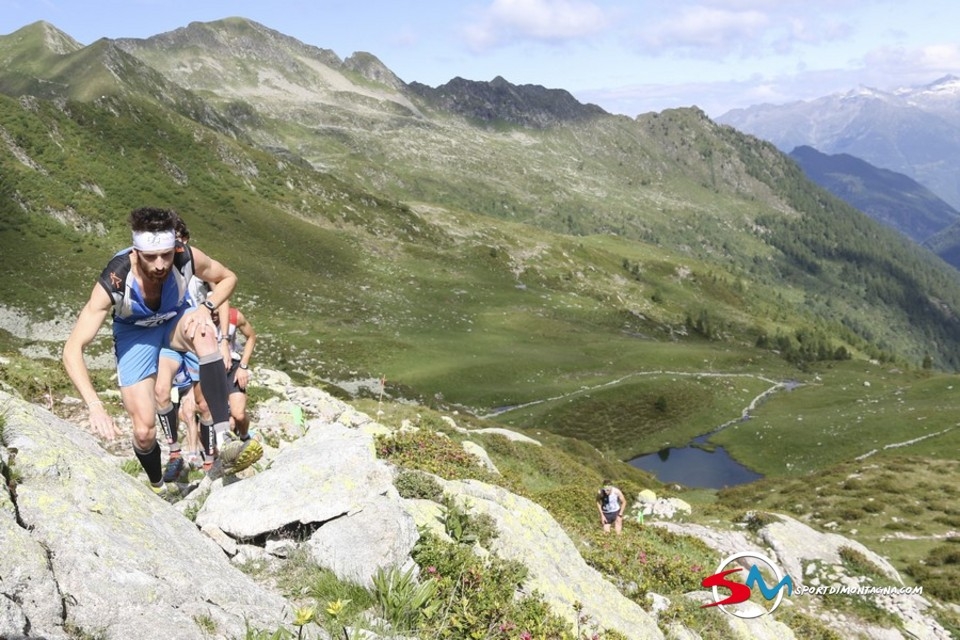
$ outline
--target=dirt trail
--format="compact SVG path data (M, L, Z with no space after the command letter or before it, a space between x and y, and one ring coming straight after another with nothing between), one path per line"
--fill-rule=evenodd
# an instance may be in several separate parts
M480 417L485 419L495 417L516 410L544 403L565 399L604 388L620 384L631 378L643 376L665 376L736 378L753 378L769 383L770 387L752 399L737 418L729 420L710 432L710 435L736 422L745 418L763 401L769 396L780 390L788 390L798 387L801 383L777 381L757 374L739 373L704 372L687 372L658 370L654 371L635 372L601 384L581 388L573 392L512 406L498 408Z

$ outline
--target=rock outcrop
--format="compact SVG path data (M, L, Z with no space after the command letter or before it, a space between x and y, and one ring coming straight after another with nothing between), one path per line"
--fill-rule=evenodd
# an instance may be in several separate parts
M754 535L744 528L740 531L723 531L692 523L654 522L654 526L660 526L676 533L697 537L726 557L741 553L752 553L773 560L793 582L794 600L806 599L809 609L815 612L831 627L845 630L845 635L898 640L909 638L927 640L944 640L952 636L934 617L931 602L922 595L902 587L903 581L896 569L883 557L856 541L833 533L821 533L787 515L776 513L775 520L760 527ZM818 605L823 594L796 591L802 587L833 590L835 597L865 598L871 600L878 609L886 611L898 620L904 631L859 623L838 617ZM860 555L883 575L885 584L879 585L869 578L850 575L843 563L841 549L847 549Z
M79 629L109 639L196 639L243 636L248 624L273 629L287 621L292 612L284 598L264 588L231 564L227 555L187 519L120 468L120 460L105 453L94 438L40 408L0 393L3 420L4 466L16 488L0 492L0 638L75 639L68 630Z

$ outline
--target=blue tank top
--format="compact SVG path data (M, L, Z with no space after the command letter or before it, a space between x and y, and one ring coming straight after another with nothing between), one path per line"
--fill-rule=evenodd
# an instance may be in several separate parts
M115 254L101 274L98 282L114 300L113 319L115 323L148 327L161 325L177 315L181 308L191 305L192 300L188 294L187 284L193 275L193 265L192 254L187 246L176 242L174 262L170 273L162 285L160 305L157 310L152 309L145 303L143 293L131 267L131 248L125 249Z

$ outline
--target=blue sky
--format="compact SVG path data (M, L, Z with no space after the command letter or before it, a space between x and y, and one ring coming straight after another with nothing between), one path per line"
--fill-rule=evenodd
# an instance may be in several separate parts
M343 0L0 0L0 34L8 34L37 20L46 20L86 45L102 37L144 38L188 25L233 16L245 17L312 45L332 50L343 59L358 50L374 54L403 80L436 86L456 77L485 81L500 76L515 84L535 84L568 90L580 101L598 104L609 112L630 115L695 104L714 118L733 108L811 99L864 86L886 90L926 84L948 74L960 75L960 0L751 0Z

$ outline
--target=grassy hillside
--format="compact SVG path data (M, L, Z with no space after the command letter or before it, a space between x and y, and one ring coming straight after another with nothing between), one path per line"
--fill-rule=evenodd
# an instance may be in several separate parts
M330 52L303 44L250 21L238 18L198 24L147 39L119 41L119 46L180 86L187 87L233 118L249 138L266 147L284 149L386 198L469 211L575 236L614 235L665 248L673 257L697 258L743 282L760 283L783 290L773 307L755 315L783 315L778 306L808 305L812 313L807 322L846 341L865 340L873 357L898 356L919 365L927 357L936 365L954 370L960 363L958 309L960 284L956 271L812 185L792 163L772 146L715 124L697 109L670 110L629 119L575 103L568 93L531 85L513 86L501 78L489 83L454 81L436 89L402 83L369 53L342 62ZM218 59L216 76L209 72L212 55ZM255 74L249 60L259 60Z

